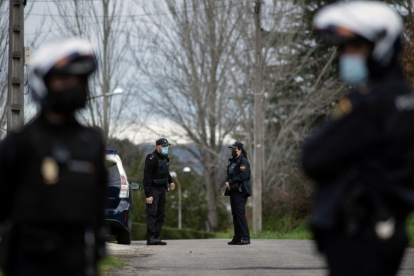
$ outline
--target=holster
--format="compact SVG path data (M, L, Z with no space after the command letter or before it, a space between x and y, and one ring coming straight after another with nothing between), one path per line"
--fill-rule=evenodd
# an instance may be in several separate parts
M13 223L9 221L4 223L0 224L0 266L4 271L8 271L8 266L10 262L10 257L12 248L13 232L14 234L13 227Z
M230 191L234 191L239 190L239 183L233 183L235 184L231 184L230 187Z

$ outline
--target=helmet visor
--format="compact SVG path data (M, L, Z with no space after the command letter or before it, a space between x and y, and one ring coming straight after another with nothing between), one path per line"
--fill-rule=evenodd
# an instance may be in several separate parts
M82 56L76 53L69 56L63 58L56 63L50 70L47 74L67 74L84 75L88 75L96 70L96 62L94 56Z

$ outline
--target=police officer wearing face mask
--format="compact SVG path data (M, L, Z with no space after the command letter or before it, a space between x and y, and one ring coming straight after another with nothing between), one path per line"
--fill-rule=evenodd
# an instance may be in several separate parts
M86 105L88 94L88 78L96 69L94 52L87 42L76 39L72 39L54 43L39 49L33 57L29 74L29 81L33 98L41 106L41 112L34 120L15 133L9 133L0 146L0 237L0 263L6 275L40 275L72 276L77 275L97 275L96 268L97 261L105 255L105 235L103 224L107 185L107 178L104 162L104 144L102 136L97 130L80 124L75 117L75 112Z
M302 163L304 171L317 182L311 225L319 248L326 256L331 276L341 275L368 276L395 275L401 262L407 242L405 227L405 218L414 208L414 100L411 89L404 79L398 57L401 47L403 24L401 17L387 5L381 2L370 2L358 1L333 4L322 9L314 18L314 27L324 41L340 46L339 74L344 81L354 86L355 93L340 100L331 120L319 129L306 141L303 148Z
M166 245L167 243L160 240L161 229L163 225L165 217L166 191L174 190L175 185L169 172L169 164L170 160L168 154L168 146L171 146L166 138L162 138L156 141L156 148L152 153L148 155L145 162L144 179L144 187L146 196L147 234L147 245Z
M225 182L226 188L224 196L230 196L230 200L232 212L234 228L234 235L232 241L228 242L229 245L243 245L250 244L250 238L247 220L245 214L245 207L247 200L247 198L251 196L251 191L249 183L250 175L250 164L248 161L246 152L243 148L243 144L239 142L234 142L230 147L232 156L227 167L227 176Z

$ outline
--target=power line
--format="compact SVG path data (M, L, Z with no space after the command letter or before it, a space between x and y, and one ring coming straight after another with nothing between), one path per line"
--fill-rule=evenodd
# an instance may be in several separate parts
M176 14L185 12L184 8L188 8L196 6L197 5L189 5L176 12L163 11L155 13L150 14L128 15L118 15L110 16L110 18L119 17L135 17L148 16L159 15ZM93 15L89 16L81 15L71 15L49 14L44 14L28 13L24 16L30 15L29 16L33 15L34 16L40 16L61 17L89 17L93 18L98 17L106 17L103 15L96 15L98 16ZM245 4L244 2L230 5L211 8L208 8L196 10L191 10L187 12L193 12L206 10L210 10L224 7L228 7L233 6ZM74 0L70 0L68 1L57 1L60 2L71 2ZM217 0L214 2L220 2L226 0ZM45 2L56 3L53 1L43 1ZM8 13L8 11L2 12L0 10L0 13ZM98 0L92 0L95 1L100 1Z
M54 1L40 0L36 0L34 1L28 1L28 3L36 3L40 2L47 3L53 3L58 2L56 3L63 2L73 2L73 0L64 0ZM76 0L79 2L100 2L103 0Z
M227 5L211 8L200 9L196 10L183 11L173 12L166 12L164 11L156 13L144 14L129 16L127 17L136 17L153 16L168 15L175 14L179 14L187 12L195 12L211 10L222 8L230 7L239 5L243 5L246 3L242 2L237 4ZM53 30L26 34L27 35L35 35L39 34L52 32L70 29L74 28L75 27L70 27L68 28L61 28ZM94 25L104 23L102 22L96 22L98 23L93 23L87 25ZM118 22L121 23L127 22L130 20L125 20L127 21ZM87 16L90 17L94 17L92 16Z

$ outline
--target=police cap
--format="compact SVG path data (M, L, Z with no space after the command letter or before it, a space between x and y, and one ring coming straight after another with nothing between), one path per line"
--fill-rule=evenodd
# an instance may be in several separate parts
M171 146L166 138L161 138L156 141L156 145L162 145L163 147L170 146Z
M235 142L230 146L227 148L234 148L243 149L243 144L239 142Z

